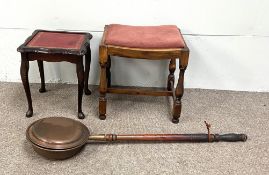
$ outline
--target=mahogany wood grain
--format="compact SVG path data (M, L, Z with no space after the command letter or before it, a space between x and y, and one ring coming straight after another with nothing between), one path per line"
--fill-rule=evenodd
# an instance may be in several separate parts
M85 79L84 82L85 83L84 86L84 91L86 95L91 95L91 92L88 87L89 74L90 70L91 58L91 50L89 45L87 48L87 53L85 55L85 70L84 74L85 72L84 79Z
M82 111L82 100L84 85L84 72L83 63L83 59L81 58L79 62L76 65L76 69L78 81L78 118L80 119L84 119L85 117L85 116Z
M21 53L21 64L20 71L21 79L23 84L27 99L28 105L28 109L26 113L26 117L32 117L33 113L32 101L30 89L29 82L28 74L29 68L29 62L27 58L27 53Z
M43 61L41 60L37 60L40 74L41 82L41 86L39 90L40 93L42 93L46 92L45 83L44 70Z
M86 95L90 95L92 93L88 88L88 79L89 75L91 58L90 41L92 35L88 33L78 33L62 31L57 31L35 30L31 36L27 38L25 42L20 46L18 47L17 51L21 53L21 68L20 72L27 99L28 105L28 109L26 113L26 117L30 117L33 115L33 111L31 95L29 84L28 75L29 65L29 61L33 61L37 60L40 74L41 82L41 86L39 90L40 93L46 92L45 83L44 68L43 61L52 62L59 62L64 61L76 64L76 68L78 80L78 118L83 119L85 116L82 111L82 100L83 88ZM29 46L28 43L35 39L36 42L38 38L34 38L39 34L40 31L43 34L53 32L53 36L58 34L58 39L62 39L57 43L66 47L61 48L45 47L38 47L33 44ZM79 37L79 44L81 45L76 45L76 49L69 49L66 46L70 45L70 43L64 43L64 37L70 34L72 35L73 40L75 39L77 34ZM84 74L83 59L85 55L85 72ZM46 38L42 37L42 43L46 42ZM54 38L50 38L50 42ZM63 36L63 38L59 37L59 36ZM49 44L48 42L44 44Z

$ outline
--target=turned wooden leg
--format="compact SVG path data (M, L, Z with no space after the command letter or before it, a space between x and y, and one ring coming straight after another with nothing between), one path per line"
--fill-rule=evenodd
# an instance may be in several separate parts
M84 91L86 95L91 95L91 92L88 87L88 83L89 75L91 60L91 50L89 46L86 54L85 57L85 73L84 71L85 77L84 76L85 80L84 80L85 82Z
M175 94L173 108L173 117L172 122L174 123L178 123L180 118L182 105L181 100L184 93L184 74L188 64L189 55L189 51L183 51L181 54L181 56L179 68L180 70L178 82L175 90Z
M99 117L101 120L105 120L106 118L106 106L107 98L106 100L107 84L107 79L106 75L107 71L107 60L108 58L107 51L106 47L102 46L100 46L99 51L99 58L101 70L100 73L100 83L99 90L100 94L99 99Z
M106 72L106 64L100 64L101 68L100 81L100 89L99 106L99 117L101 120L105 120L106 118L106 101L107 103L106 96L107 83Z
M177 85L175 90L175 94L176 98L174 99L173 112L173 117L172 122L174 123L178 123L179 121L180 116L181 112L182 105L181 103L181 99L184 93L184 73L186 68L180 67L180 73Z
M111 70L110 72L111 64L111 60L110 56L108 56L107 65L106 71L107 81L107 86L110 87L111 85Z
M28 109L26 113L26 117L32 117L33 113L33 111L31 95L29 84L28 76L29 66L29 61L27 59L27 55L23 53L21 55L22 59L21 57L21 66L20 70L21 78L23 84L27 99L28 105Z
M43 61L39 60L38 61L37 60L40 74L41 82L41 86L39 90L40 93L42 93L46 92L45 83L44 70Z
M76 65L76 69L78 81L78 118L80 119L84 119L85 117L85 116L82 111L82 100L84 85L84 73L83 62L83 58L81 58L79 62Z
M174 81L175 79L174 74L176 67L176 61L175 59L171 59L170 61L169 68L169 72L167 84L167 90L170 91L172 90L171 83L169 82L173 82L174 85Z

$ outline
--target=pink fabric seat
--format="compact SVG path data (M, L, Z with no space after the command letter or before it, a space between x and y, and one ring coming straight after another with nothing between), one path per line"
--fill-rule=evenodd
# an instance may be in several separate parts
M184 48L185 46L183 38L177 26L173 25L151 26L132 26L116 24L112 24L107 27L107 31L105 39L105 44L110 45L125 47L134 48L147 48L152 49L157 48L155 49L176 48Z

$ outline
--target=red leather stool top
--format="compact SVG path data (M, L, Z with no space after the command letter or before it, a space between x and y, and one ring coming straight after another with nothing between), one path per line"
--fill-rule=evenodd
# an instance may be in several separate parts
M177 26L173 25L151 26L132 26L116 24L112 24L107 26L107 32L105 38L105 44L109 45L113 45L117 46L135 48L147 48L152 49L157 48L155 49L176 48L184 48L185 46L183 38Z
M36 47L49 48L68 49L80 50L82 44L85 39L85 34L66 33L56 32L51 32L41 31L36 34L27 45L29 47Z

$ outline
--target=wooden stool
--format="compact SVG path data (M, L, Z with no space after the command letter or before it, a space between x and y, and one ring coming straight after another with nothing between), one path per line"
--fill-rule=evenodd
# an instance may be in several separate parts
M85 116L82 111L82 104L83 88L86 95L90 95L92 93L88 88L88 80L90 67L91 57L90 40L92 37L92 35L88 33L77 33L58 31L53 31L37 30L17 49L21 54L21 67L20 71L23 84L27 98L28 104L28 110L26 113L26 117L30 117L33 115L33 111L31 95L29 84L28 75L29 65L29 61L37 60L39 68L41 80L41 87L39 90L40 93L46 92L45 85L44 70L43 65L43 61L54 62L66 61L72 63L76 64L76 69L78 80L78 118L82 119L86 117ZM85 76L84 74L83 57L85 54ZM84 80L84 75L85 77L85 83Z
M189 55L189 50L178 28L172 25L160 26L130 26L115 24L105 26L103 37L99 49L99 59L101 68L100 81L99 113L99 118L103 120L106 118L106 93L128 94L135 95L171 96L174 98L173 110L173 116L172 123L178 123L181 112L181 100L184 90L183 84L185 71L188 63ZM147 88L131 89L126 87L122 88L111 86L111 75L110 71L111 63L111 56L117 56L131 58L155 60L170 59L168 80L166 89L157 91L148 90ZM176 59L180 59L180 63L179 67L180 71L178 82L176 87L174 90L174 80L175 82L174 74L176 67Z

